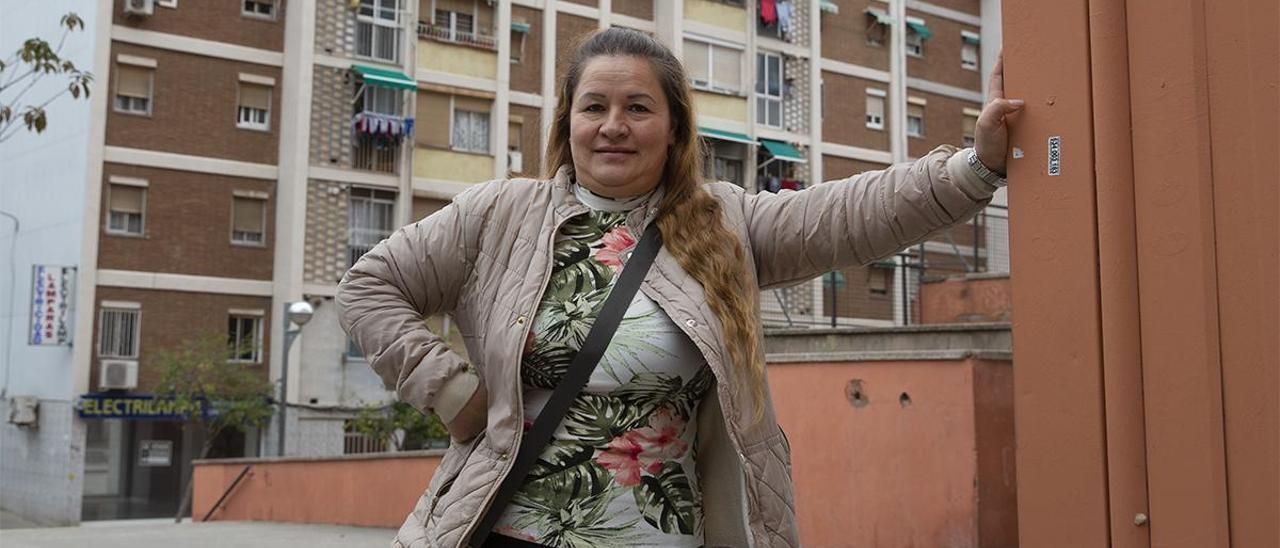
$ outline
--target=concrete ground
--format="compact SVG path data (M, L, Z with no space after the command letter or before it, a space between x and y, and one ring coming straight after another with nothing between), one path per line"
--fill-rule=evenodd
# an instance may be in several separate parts
M24 528L13 514L0 513L0 518L5 518L4 529L0 531L0 545L4 548L47 548L79 545L100 548L145 548L160 547L223 548L230 547L259 548L293 546L304 546L310 548L387 547L396 532L392 529L262 522L220 522L175 524L170 520L128 520L104 522L87 522L77 527Z

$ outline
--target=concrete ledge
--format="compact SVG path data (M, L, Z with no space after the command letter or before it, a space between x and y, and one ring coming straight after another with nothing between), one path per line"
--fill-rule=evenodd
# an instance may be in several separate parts
M447 450L443 449L374 453L307 457L255 457L220 459L193 460L193 465L201 464L218 465L253 464L274 464L302 462L330 462L399 459L431 457L443 457Z
M984 353L1007 356L1011 351L1011 326L1006 321L993 323L933 324L893 327L874 327L800 328L770 329L765 331L765 353L770 361L772 356L816 355L862 355L869 356L890 355L899 357L868 359L924 359L928 360L957 359ZM931 352L945 352L947 357L929 357Z
M1012 353L1005 351L977 350L909 350L905 351L868 351L791 353L767 354L765 358L767 365L843 362L890 361L951 361L960 364L969 359L974 359L1012 362Z

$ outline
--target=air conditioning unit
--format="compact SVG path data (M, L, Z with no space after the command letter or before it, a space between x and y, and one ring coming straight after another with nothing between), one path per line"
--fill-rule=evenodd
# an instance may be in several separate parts
M117 389L129 390L137 387L138 365L137 360L102 360L100 364L100 378L99 387L104 390Z
M519 173L523 171L522 153L519 151L508 151L508 172L515 173Z
M155 0L125 0L124 5L124 11L126 15L139 16L151 16L154 12L154 8Z

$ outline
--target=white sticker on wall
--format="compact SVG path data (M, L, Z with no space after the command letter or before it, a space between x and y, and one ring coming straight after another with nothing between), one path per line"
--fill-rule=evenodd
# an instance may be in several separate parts
M1048 176L1059 176L1061 172L1061 136L1051 136L1048 140Z

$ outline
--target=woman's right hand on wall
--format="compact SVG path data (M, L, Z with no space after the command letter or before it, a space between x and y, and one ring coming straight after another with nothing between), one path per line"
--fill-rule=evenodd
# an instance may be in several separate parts
M1017 99L1006 99L1004 93L1002 51L989 77L989 98L976 123L975 150L979 160L989 169L1003 176L1006 174L1008 147L1008 116L1023 109L1025 101Z

